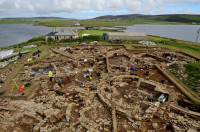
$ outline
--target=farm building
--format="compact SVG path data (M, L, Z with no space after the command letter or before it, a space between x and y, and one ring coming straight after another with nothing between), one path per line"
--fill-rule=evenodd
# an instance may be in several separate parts
M57 32L55 27L53 32L51 32L44 37L46 37L46 41L47 41L49 37L54 39L55 40L67 39L78 38L78 35L76 31L76 33L70 29L62 29L58 31Z
M78 26L80 26L80 24L81 23L77 22L73 25Z
M111 32L107 33L107 39L112 40L146 40L147 38L147 34L143 32Z

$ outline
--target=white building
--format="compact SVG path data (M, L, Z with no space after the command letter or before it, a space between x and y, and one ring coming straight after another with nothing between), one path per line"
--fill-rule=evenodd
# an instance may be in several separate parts
M57 32L55 27L53 32L51 32L45 36L47 42L48 38L51 38L55 40L67 39L71 39L78 38L78 33L73 31L70 29L62 29L58 31Z

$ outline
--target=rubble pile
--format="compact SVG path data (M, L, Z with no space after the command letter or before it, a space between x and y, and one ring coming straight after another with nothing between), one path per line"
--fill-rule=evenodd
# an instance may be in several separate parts
M33 48L38 46L36 45L29 45L27 46L22 47L24 48Z
M7 61L1 62L0 63L0 68L4 68L5 67L9 64L19 59L19 56L16 56L12 58Z
M153 42L149 41L140 41L137 43L144 45L157 45Z

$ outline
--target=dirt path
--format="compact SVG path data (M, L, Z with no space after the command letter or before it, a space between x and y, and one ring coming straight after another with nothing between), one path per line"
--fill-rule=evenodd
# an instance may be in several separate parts
M12 80L22 68L23 68L24 64L19 64L19 66L18 64L16 68L14 68L14 69L7 77L3 85L2 84L2 89L6 90L5 91L5 93L6 95L8 91L9 93L12 88Z
M158 69L159 70L169 79L172 81L170 82L173 82L186 96L193 101L198 104L200 104L200 98L188 87L181 81L178 79L172 74L167 70L162 68L160 68L160 65L156 65L156 66Z
M13 71L8 75L6 79L2 85L2 87L0 89L5 90L5 95L4 95L5 97L8 93L9 92L12 90L12 79L15 78L15 77L20 70L24 67L24 65L27 61L28 58L32 57L32 53L36 51L36 50L40 50L44 48L46 46L42 46L40 47L37 49L36 49L23 57L15 62L18 62L15 64L16 63L12 63L9 67L15 66L13 67L15 68L11 70ZM7 66L6 70L8 68Z

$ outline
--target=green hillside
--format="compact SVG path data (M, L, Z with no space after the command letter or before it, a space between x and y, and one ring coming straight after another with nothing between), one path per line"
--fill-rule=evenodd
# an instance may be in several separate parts
M171 22L188 23L200 23L200 15L196 15L180 14L163 15L145 15L135 14L132 14L128 15L124 15L110 16L112 15L98 17L94 19L101 20L128 20L134 22Z
M90 26L99 27L104 27L123 26L127 26L137 24L200 24L200 15L190 15L182 14L162 15L145 15L135 14L131 14L129 15L121 15L113 16L111 15L98 17L93 19L87 19L83 20L71 19L55 17L46 17L26 18L4 18L0 19L0 23L28 23L32 24L37 25L52 27L69 27L74 26L76 25L72 25L76 22L79 22L82 27Z

